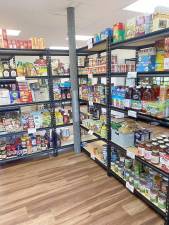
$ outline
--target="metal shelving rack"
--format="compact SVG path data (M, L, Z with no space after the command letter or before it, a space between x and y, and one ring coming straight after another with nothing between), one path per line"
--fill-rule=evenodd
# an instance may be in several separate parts
M56 125L55 111L55 107L57 107L57 105L66 105L66 104L70 105L71 103L71 99L67 99L57 100L54 99L53 84L53 79L58 78L70 78L70 76L68 75L52 75L51 58L53 56L69 56L69 52L66 50L58 50L42 49L44 50L38 49L0 49L0 55L2 59L8 61L13 58L15 59L15 56L37 56L41 57L45 56L47 61L47 76L29 76L24 78L29 79L47 79L48 81L49 93L49 100L47 101L41 101L37 102L25 103L5 105L1 105L0 108L0 112L5 112L18 110L21 108L20 107L33 105L42 104L50 109L51 119L51 126L49 127L36 129L36 131L40 131L45 130L47 131L52 130L53 147L47 150L30 154L8 158L0 160L0 165L14 161L22 159L27 159L32 158L38 156L42 156L52 154L57 157L58 152L68 148L73 148L73 144L71 144L64 146L57 146L57 138L56 129L58 128L70 126L74 125L71 122L70 124ZM10 137L14 135L20 135L25 134L28 132L26 131L18 131L20 132L2 133L0 136L0 138L5 137ZM0 84L3 84L16 82L16 78L0 78Z
M89 49L86 46L77 50L77 54L82 52L89 56L95 54L99 54L106 51L107 59L107 74L100 74L100 78L101 77L106 77L107 85L107 104L105 105L95 103L100 106L106 108L107 116L107 125L108 131L107 140L104 140L107 145L107 166L106 168L108 176L112 176L119 180L126 187L126 182L123 177L121 177L113 171L111 169L111 145L121 151L127 152L127 150L118 145L111 140L111 110L113 110L124 113L126 115L128 115L128 109L123 109L117 108L111 105L111 77L122 77L126 78L128 73L111 73L111 50L122 49L136 50L136 55L138 50L142 48L155 46L154 45L156 41L162 38L169 37L169 28L162 30L158 31L123 41L124 42L112 43L112 38L109 38L96 44L93 44L93 48ZM169 225L169 173L168 173L148 162L137 156L135 156L135 160L136 160L157 172L162 175L168 179L168 187L166 207L166 213L162 210L156 205L151 202L147 197L134 188L132 193L145 202L149 206L153 209L163 217L165 221L165 225ZM152 116L144 114L138 111L137 112L137 120L140 120L148 122L155 122L162 126L169 127L169 120L156 118ZM169 72L163 71L165 72L151 72L137 73L137 80L142 78L153 77L169 77ZM90 153L86 150L82 142L82 151L86 153L90 157L91 157ZM79 75L79 78L83 77L87 77L87 75ZM100 163L103 168L103 166L98 160L94 160L100 165ZM84 102L88 105L88 101L80 100ZM102 139L98 135L97 136L98 139ZM80 127L84 129L83 125ZM97 73L96 77L99 77ZM93 73L93 78L95 76Z

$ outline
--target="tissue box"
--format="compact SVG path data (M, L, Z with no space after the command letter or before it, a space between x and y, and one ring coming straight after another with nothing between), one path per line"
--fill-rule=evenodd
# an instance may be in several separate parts
M111 138L112 142L113 142L118 145L124 148L131 147L129 146L134 146L134 133L128 134L123 134L114 129L111 129Z

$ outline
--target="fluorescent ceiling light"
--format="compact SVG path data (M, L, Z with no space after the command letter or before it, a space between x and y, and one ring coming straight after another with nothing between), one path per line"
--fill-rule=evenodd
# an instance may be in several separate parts
M137 1L124 8L123 10L134 11L132 12L148 13L150 14L154 12L155 8L160 7L165 7L169 9L169 0L137 0Z
M59 50L68 50L69 48L65 46L51 46L50 49Z
M16 30L8 29L5 31L7 32L7 36L19 36L19 35L21 31L20 30Z
M79 41L86 41L92 38L94 36L84 35L76 35L76 40Z
M92 38L93 38L93 36L85 35L76 35L75 38L76 36L76 41L86 41ZM68 40L68 37L65 39Z

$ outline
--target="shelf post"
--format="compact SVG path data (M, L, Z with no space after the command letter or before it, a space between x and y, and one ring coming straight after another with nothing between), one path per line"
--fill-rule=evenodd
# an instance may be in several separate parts
M108 176L110 176L111 166L111 134L111 100L112 102L111 97L111 47L110 49L111 41L111 37L108 37L107 40L106 57L107 55L107 70L106 79L107 85L106 89L107 97L107 107L106 111L107 121L107 172Z
M76 48L75 33L75 12L74 7L68 7L67 10L67 23L68 33L69 47L69 51L70 71L71 88L72 96L72 106L73 122L74 142L74 150L76 153L80 153L81 149L80 144L81 140L80 139L80 125L79 100L78 85L77 66Z

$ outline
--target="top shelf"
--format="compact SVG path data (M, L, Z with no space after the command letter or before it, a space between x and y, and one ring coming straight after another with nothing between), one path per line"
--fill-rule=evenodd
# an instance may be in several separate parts
M169 37L169 28L161 30L160 30L144 35L125 40L120 42L114 43L111 44L111 50L120 49L137 49L146 47L151 46L157 41L163 38L168 37ZM106 51L106 40L104 40L92 46L94 47L90 49L88 49L87 46L86 46L82 48L78 49L79 52L88 51L88 53L94 53Z
M0 56L5 56L11 58L9 57L16 56L40 56L42 55L47 56L45 55L54 56L67 56L69 55L69 51L67 50L60 50L44 49L10 49L0 48Z

